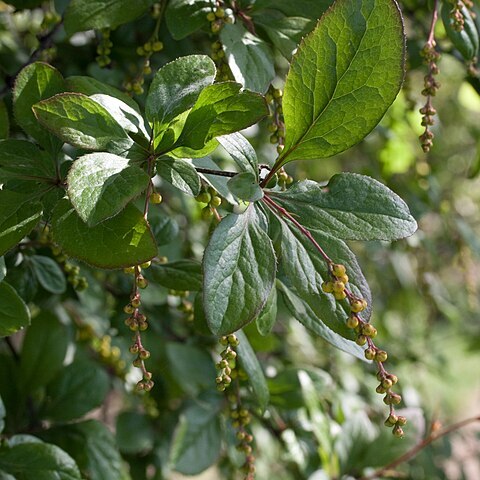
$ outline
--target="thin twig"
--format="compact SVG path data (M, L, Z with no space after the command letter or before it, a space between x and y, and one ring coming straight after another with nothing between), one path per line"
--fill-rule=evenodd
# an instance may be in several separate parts
M373 480L379 477L403 463L408 461L417 455L422 450L436 440L457 430L467 425L480 421L480 415L466 419L453 424L444 428L431 433L429 436L413 447L408 451L387 465L366 476L362 476L357 480Z
M237 172L223 171L212 169L197 167L195 167L195 170L199 173L212 175L228 177L233 177L238 174Z

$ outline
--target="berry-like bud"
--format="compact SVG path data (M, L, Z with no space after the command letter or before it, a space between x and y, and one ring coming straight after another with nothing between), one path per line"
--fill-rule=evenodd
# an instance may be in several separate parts
M152 45L152 49L154 52L158 52L162 50L163 50L164 45L163 44L161 41L154 41Z
M195 197L195 199L197 202L209 204L211 200L211 196L209 192L205 191Z
M388 390L389 389L393 386L393 382L390 379L386 378L382 380L381 385L382 385L384 389Z
M201 213L202 219L207 220L211 219L213 215L213 213L212 209L208 206L204 208L203 208Z
M384 362L387 360L388 356L387 352L383 350L378 350L375 355L375 360L379 362Z
M390 414L388 418L384 421L385 426L392 427L397 423L398 419L398 417L394 414Z
M219 207L221 205L222 201L222 199L220 197L216 196L211 199L210 204L213 208Z
M342 276L346 274L346 269L344 265L340 264L334 264L331 266L331 270L334 276L338 277Z
M326 293L333 293L333 282L329 282L331 281L327 282L323 282L321 286L322 290Z
M396 425L395 425L392 431L393 435L398 438L402 438L404 436L404 432L402 428L400 426Z
M347 320L347 322L346 324L348 328L352 328L352 329L356 328L359 324L359 321L357 317L352 315L350 315Z
M150 199L149 197L151 203L154 204L160 204L162 201L163 200L161 194L160 194L157 192L153 192L152 194L151 192Z
M375 358L376 354L375 349L370 347L366 349L364 353L366 359L368 360L372 360Z
M151 261L148 261L143 263L139 266L143 269L149 268L151 265Z
M387 378L392 381L392 384L395 385L398 381L398 377L396 375L392 374L387 374Z
M136 279L136 283L139 288L143 289L147 287L148 283L147 279L142 275L138 275Z
M376 393L381 394L387 393L386 392L386 390L381 384L376 387Z
M209 12L206 16L207 20L211 22L215 20L216 18L216 16L214 12Z
M355 299L351 301L350 307L352 312L357 313L361 312L362 311L366 308L366 304L365 306L363 299Z
M127 314L131 314L133 313L135 309L132 304L128 304L124 306L123 311Z
M357 339L355 340L358 345L363 346L367 342L367 338L363 335L358 335Z
M407 421L407 419L403 416L398 416L397 424L401 426L402 426L406 425Z
M347 296L345 291L341 291L339 292L334 292L334 296L336 300L342 300L346 298L346 296Z
M376 336L377 332L376 328L371 324L369 323L365 323L364 325L363 323L361 330L363 335L367 336L372 338Z

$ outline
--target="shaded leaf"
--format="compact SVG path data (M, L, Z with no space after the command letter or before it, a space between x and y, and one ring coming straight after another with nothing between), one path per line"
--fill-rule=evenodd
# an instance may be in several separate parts
M120 451L127 454L144 454L153 448L155 437L155 433L152 427L151 418L144 414L133 411L126 411L121 413L117 416L115 432L116 432L116 443Z
M49 257L38 255L29 256L29 262L30 262L34 273L41 286L50 293L56 294L60 294L65 292L67 286L65 276L62 270L56 261Z
M10 124L9 118L8 111L5 104L3 100L0 100L0 139L7 139L9 135Z
M25 327L30 324L30 312L27 306L14 289L6 281L0 282L0 303L1 307L0 312L0 337L8 336Z
M157 255L157 247L148 225L140 211L130 204L116 216L101 223L89 229L81 218L76 214L74 209L67 200L61 200L54 211L52 221L52 233L55 240L67 254L101 268L122 268L143 263L150 260Z
M259 174L258 163L256 153L250 143L241 133L236 132L228 135L218 137L217 140L237 164L242 171L253 173L257 179Z
M277 317L277 290L274 286L271 291L266 304L264 308L256 320L256 325L259 333L264 336L270 333L276 321Z
M42 100L64 91L64 80L61 74L53 67L43 62L35 62L25 67L17 76L13 92L14 110L14 114L17 122L22 129L29 135L35 139L38 143L51 152L57 152L61 146L61 142L42 127L36 119L32 110L32 106Z
M157 167L157 174L172 185L188 195L195 196L199 194L201 187L200 178L193 165L187 161L182 159L162 158L156 163Z
M236 335L240 343L236 348L238 355L238 360L248 376L248 380L252 388L254 394L262 411L264 411L268 405L269 401L269 392L266 380L261 366L246 336L242 331L237 331Z
M274 61L270 48L264 41L247 31L243 25L239 22L235 24L228 24L221 30L220 37L226 56L228 64L236 81L240 83L247 89L261 93L265 93L275 76Z
M233 194L240 199L250 202L255 202L263 198L264 194L262 189L259 185L256 175L250 172L242 172L231 178L227 183L228 187Z
M206 19L206 15L214 9L215 5L214 0L169 0L165 13L166 24L172 36L176 40L180 40L195 32L202 27L209 25Z
M202 287L202 275L201 264L192 260L183 259L178 261L164 264L153 264L145 273L146 277L167 288L179 291L199 291Z

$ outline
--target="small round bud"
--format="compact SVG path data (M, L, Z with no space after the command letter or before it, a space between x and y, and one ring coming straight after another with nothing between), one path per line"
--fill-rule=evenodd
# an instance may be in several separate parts
M212 209L208 206L204 208L203 208L201 213L202 219L207 220L211 219L213 215L213 213Z
M125 268L124 269L124 273L129 274L134 274L135 272L135 267L133 266Z
M337 293L342 292L345 290L345 285L343 282L336 280L338 281L333 282L333 291Z
M159 204L161 203L163 199L161 195L157 192L153 192L153 194L152 192L149 198L151 204Z
M344 284L348 283L349 279L348 275L341 275L343 276L339 276L338 279L339 281L344 283Z
M146 261L148 262L145 262L139 265L143 269L149 268L151 265L151 261Z
M363 346L367 342L367 338L363 335L358 335L357 339L355 340L358 345Z
M134 343L136 344L131 345L129 349L130 353L133 354L138 354L139 349L138 344Z
M206 15L206 19L211 22L215 20L216 18L216 16L214 12L210 12Z
M378 350L375 355L375 360L379 362L384 362L387 360L388 356L387 352L383 350Z
M216 196L212 198L210 204L213 208L219 207L221 205L222 201L222 199L220 197Z
M348 328L352 328L352 329L356 328L359 324L359 321L357 317L352 315L348 317L347 322L346 324Z
M364 353L366 359L369 360L373 360L376 356L376 352L374 348L369 347L369 348L366 349Z
M386 391L384 387L381 384L376 387L376 393L381 394L387 393L386 392Z
M141 350L139 353L139 357L143 360L145 360L149 358L150 356L150 352L147 350Z
M331 281L327 282L323 282L321 286L322 290L326 293L333 293L333 282L329 282Z
M334 292L334 296L336 300L342 300L346 298L346 296L347 296L345 291L341 291L339 292Z
M154 52L158 52L162 50L163 50L164 45L163 44L161 41L154 41L152 45L152 49Z
M124 306L123 311L127 314L131 314L133 313L135 309L132 304L128 304Z
M239 431L238 433L237 431L236 438L240 441L244 440L246 435L245 432L241 431Z
M228 343L232 346L238 346L240 342L239 341L235 334L231 334L227 337L228 339Z
M398 419L398 417L394 414L390 414L388 418L384 421L385 426L392 427L397 423Z
M364 310L365 308L364 304L362 300L363 299L355 299L351 301L350 306L352 312L357 313L358 313Z
M402 399L402 398L399 394L393 393L391 393L391 402L393 405L397 405L401 403Z
M389 389L393 386L393 382L390 379L386 378L382 380L381 385L382 385L384 389L388 390Z
M386 378L387 377L390 381L391 380L393 385L395 385L398 381L398 377L396 375L392 374L387 374Z
M398 425L403 426L407 424L407 420L406 417L402 416L398 416L397 423Z
M371 324L370 323L366 323L362 325L362 334L369 337L375 337L377 333L377 331L375 327Z
M393 435L398 438L402 438L404 436L404 432L402 428L400 426L396 425L395 425L392 431Z
M147 287L148 286L148 282L146 278L142 275L138 275L136 279L136 283L139 288L143 289Z
M204 191L195 197L195 200L200 203L206 203L206 204L210 203L211 199L211 196L209 192Z
M342 276L346 274L346 269L344 265L340 264L334 264L331 266L331 270L334 276L338 277Z

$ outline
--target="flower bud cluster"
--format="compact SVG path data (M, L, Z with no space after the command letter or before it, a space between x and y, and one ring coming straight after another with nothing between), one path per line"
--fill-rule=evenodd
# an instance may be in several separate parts
M253 480L255 475L255 458L252 445L254 439L252 434L248 432L247 427L251 422L251 415L248 409L242 406L238 388L237 387L237 392L229 394L227 398L229 403L229 414L232 422L232 426L236 429L236 436L238 443L235 448L245 454L245 462L242 467L242 469L245 474L244 480Z
M231 385L233 379L237 377L238 373L236 370L236 361L237 353L235 349L239 344L239 339L233 334L231 334L220 338L220 344L225 348L220 352L221 359L216 365L217 371L218 371L216 379L217 390L224 391Z
M204 220L208 220L212 218L215 214L216 210L221 204L222 200L218 193L214 188L210 187L207 188L203 187L201 193L195 197L196 201L203 204L207 204L202 210L201 216Z
M454 29L458 32L464 31L465 20L462 11L463 5L466 3L459 0L448 0L452 7L452 10L450 11L449 16L452 20L452 25Z
M211 45L212 52L210 56L215 63L217 68L217 74L216 81L227 81L233 79L233 76L231 72L230 68L226 59L225 51L223 50L223 46L220 40L215 40Z
M101 29L99 42L96 50L97 54L96 61L98 65L102 68L109 66L111 64L111 60L110 56L111 50L113 43L110 38L111 30L107 28L102 30Z
M210 24L210 29L213 34L217 34L221 31L225 24L233 24L235 21L234 11L230 8L224 8L221 6L217 6L212 9L206 16L206 18Z
M141 273L142 269L148 268L152 263L149 261L142 264L124 269L125 273L134 275L135 280L132 292L130 296L130 302L124 306L124 312L130 316L124 322L134 334L132 338L132 343L129 349L130 353L137 356L132 363L134 367L141 369L143 377L136 385L137 391L150 391L154 385L151 372L148 372L145 366L145 362L150 356L150 352L143 347L140 332L145 331L148 327L147 316L140 311L141 299L139 288L147 288L148 282Z
M277 153L281 154L284 148L285 136L285 126L283 120L283 112L282 101L283 93L281 89L274 88L271 84L265 98L269 105L271 122L268 127L269 132L271 133L270 138L270 144L277 144Z
M88 282L86 278L80 275L80 267L68 261L67 257L59 246L55 245L51 245L50 247L53 255L58 264L60 265L67 276L67 280L74 289L78 292L85 291L88 287ZM40 237L40 241L42 244L45 240L44 237L45 233L42 233ZM46 229L49 227L45 227Z
M428 152L432 146L434 135L430 128L435 122L434 117L436 111L432 104L432 97L436 95L436 93L440 86L439 82L434 77L439 74L439 69L437 65L440 55L435 48L435 40L431 39L424 47L421 53L424 58L424 62L428 67L428 72L424 79L424 88L422 91L422 95L426 97L426 102L420 110L422 116L422 120L421 124L426 128L420 137L421 145L424 152Z
M398 437L403 436L403 430L401 427L407 423L405 417L396 417L394 407L401 402L401 395L392 392L392 387L398 382L398 378L394 375L387 372L383 364L387 360L388 356L387 352L379 348L374 344L373 340L377 335L377 329L370 323L365 321L360 317L360 313L364 311L368 305L365 299L356 297L348 290L347 285L349 280L345 266L341 264L332 263L329 264L329 270L332 280L322 283L322 290L327 293L332 293L338 301L348 298L350 306L350 314L347 319L346 326L354 330L356 334L356 343L361 346L366 345L367 347L364 352L365 358L375 362L378 368L377 377L380 382L375 391L380 394L385 394L383 400L385 404L390 406L390 413L388 425L393 427L393 434ZM394 418L398 418L395 422L391 423Z

